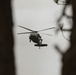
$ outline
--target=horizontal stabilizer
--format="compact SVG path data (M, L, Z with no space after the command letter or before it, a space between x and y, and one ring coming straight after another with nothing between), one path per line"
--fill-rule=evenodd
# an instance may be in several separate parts
M39 45L40 44L35 44L35 46L42 47L47 46L47 44L43 44Z

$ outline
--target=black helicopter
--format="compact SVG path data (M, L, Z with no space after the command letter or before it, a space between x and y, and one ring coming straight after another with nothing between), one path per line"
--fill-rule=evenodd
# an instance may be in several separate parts
M42 42L43 40L38 32L44 31L47 30L54 29L56 27L53 27L41 30L37 31L32 30L28 28L18 25L19 27L29 30L31 32L27 32L17 33L20 34L30 34L29 38L31 43L31 41L37 44L34 45L40 47L38 48L43 47L48 45L46 44L42 44ZM53 36L51 34L41 33L49 36Z

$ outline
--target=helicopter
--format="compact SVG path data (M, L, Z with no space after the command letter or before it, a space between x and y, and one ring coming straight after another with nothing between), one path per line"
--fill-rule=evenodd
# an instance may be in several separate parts
M47 44L43 44L42 42L43 40L40 34L39 33L39 32L47 30L54 29L56 27L53 27L41 30L37 31L35 31L33 30L20 25L18 25L19 27L30 31L31 32L27 32L17 33L20 34L30 34L29 39L30 43L31 41L36 44L33 45L36 46L40 48L41 47L47 46ZM49 36L53 36L51 34L41 33Z

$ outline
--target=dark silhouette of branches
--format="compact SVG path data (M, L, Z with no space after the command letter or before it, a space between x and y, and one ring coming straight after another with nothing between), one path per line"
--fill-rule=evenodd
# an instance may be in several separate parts
M73 25L71 30L70 41L70 46L68 50L64 53L62 53L58 46L55 47L60 54L62 54L63 58L62 56L62 64L63 62L62 71L62 75L76 75L76 0L72 0L73 16L74 17L71 17L73 20ZM63 10L63 12L61 16L58 20L59 23L63 17L64 16L65 16L69 18L71 18L69 17L65 14L65 10L67 6L66 4Z
M68 19L72 18L72 16L68 16L65 12L68 5L64 5L64 7L62 11L62 13L58 20L57 21L58 24L62 19L64 16L68 18ZM71 5L70 3L69 5Z
M0 75L15 75L15 71L14 58L14 53L13 49L14 47L13 34L12 30L13 26L12 17L11 4L11 0L0 0Z

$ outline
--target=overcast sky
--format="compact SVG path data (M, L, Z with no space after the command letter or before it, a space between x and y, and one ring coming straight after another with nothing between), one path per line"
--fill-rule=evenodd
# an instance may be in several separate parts
M55 5L53 1L54 0L18 0L14 1L14 4L16 8L21 9L47 9L51 7L53 7L53 5ZM49 4L52 3L52 5Z
M16 63L17 71L17 75L60 75L61 69L61 55L56 51L54 47L56 43L58 46L59 44L59 46L62 50L63 52L68 48L69 44L69 42L65 40L60 32L59 33L56 37L55 33L55 29L46 31L43 32L46 33L54 35L50 37L50 36L43 35L41 34L43 40L43 44L44 43L49 45L46 47L44 47L40 49L37 47L35 47L33 42L30 43L29 40L29 34L25 35L17 35L17 33L21 32L25 32L29 31L18 27L18 25L19 25L35 30L39 30L47 28L56 26L56 22L58 18L60 15L61 11L63 7L64 6L62 6L55 4L53 0L14 0L13 3L13 14L14 26L15 42L15 49ZM64 20L66 25L64 26L67 27L68 27L69 24ZM68 36L65 37L69 38ZM67 33L64 34L67 35Z

